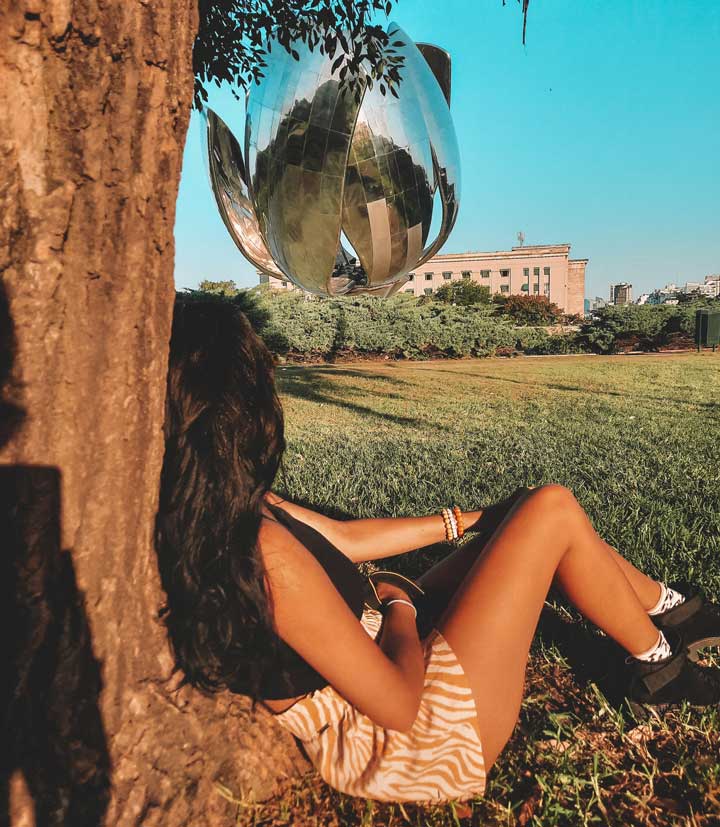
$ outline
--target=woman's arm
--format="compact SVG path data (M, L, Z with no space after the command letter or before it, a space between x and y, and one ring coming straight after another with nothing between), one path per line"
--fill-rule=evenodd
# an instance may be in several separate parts
M329 682L348 701L381 727L402 731L409 729L417 716L424 680L424 660L413 612L404 604L394 604L387 610L380 645L370 638L339 594L318 562L284 527L275 522L264 520L258 540L266 568L276 630L280 637Z
M359 562L395 556L412 550L446 540L444 523L440 514L423 517L353 519L345 521L335 520L283 499L270 492L266 497L272 504L280 506L293 516L317 530L354 562ZM482 515L482 510L463 513L466 529L476 523Z

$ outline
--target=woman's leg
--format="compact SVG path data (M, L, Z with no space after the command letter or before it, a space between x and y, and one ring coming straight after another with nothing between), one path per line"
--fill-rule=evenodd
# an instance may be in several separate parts
M433 566L417 580L426 592L438 617L447 606L487 543L483 537L480 542L470 541L453 551ZM606 549L626 576L646 612L654 606L660 598L661 588L659 582L640 571L605 541L601 541ZM560 586L556 578L553 585Z
M618 566L623 572L631 584L645 610L647 611L653 608L657 603L660 597L661 591L661 587L659 582L654 580L637 569L611 546L605 542L603 542L606 549L611 555Z
M544 601L555 577L575 607L632 654L649 649L659 636L629 581L570 492L559 486L552 485L537 489L513 508L488 544L473 563L438 625L464 667L475 697L486 765L489 769L511 735L519 713L529 648Z
M418 578L416 582L422 587L426 594L433 619L438 620L445 610L485 546L486 542L482 537L477 540L470 540L441 559Z

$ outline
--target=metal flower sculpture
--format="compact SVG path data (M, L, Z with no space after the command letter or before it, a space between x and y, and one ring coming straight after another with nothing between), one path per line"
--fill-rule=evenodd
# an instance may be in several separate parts
M458 215L460 182L459 155L450 110L450 55L426 43L415 45L401 29L392 23L387 33L404 44L397 49L404 59L397 99L364 82L360 101L342 89L329 57L294 43L299 61L278 46L269 55L265 78L247 94L244 148L216 112L208 109L204 132L210 180L222 218L240 251L262 272L285 279L312 293L330 295L367 293L389 297L407 281L408 274L436 253L447 239ZM429 239L436 193L442 206L439 234ZM343 232L360 263L340 241Z

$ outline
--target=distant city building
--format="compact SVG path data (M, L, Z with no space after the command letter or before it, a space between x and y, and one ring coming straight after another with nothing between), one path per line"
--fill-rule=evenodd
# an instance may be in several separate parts
M704 280L704 285L710 296L715 297L720 296L720 274L707 275Z
M631 304L632 302L632 284L627 283L610 284L610 303L617 306Z
M720 296L720 274L706 276L703 282L686 282L684 286L679 286L674 283L670 283L661 288L655 290L648 294L644 294L645 301L638 300L637 304L647 304L656 305L667 304L674 305L678 304L681 296L693 294L713 298Z
M513 247L510 251L453 253L437 255L409 275L409 279L400 291L417 296L430 295L443 285L467 278L489 288L491 294L546 296L565 313L583 315L584 309L585 273L588 259L569 259L570 244ZM260 282L281 289L295 289L290 281L261 275Z
M589 315L591 308L591 303L589 299L585 297L584 302L584 314L585 316Z
M649 294L645 303L652 305L657 305L669 303L677 303L677 296L680 291L678 287L674 283L670 283L664 287L653 291Z
M607 306L608 302L602 298L596 296L592 301L590 307L590 311L594 312L603 308Z
M717 297L720 293L720 274L706 276L703 282L687 282L682 292L687 293L694 293L713 298Z
M643 305L648 303L648 298L649 300L650 294L648 293L643 293L636 299L635 304L639 305Z

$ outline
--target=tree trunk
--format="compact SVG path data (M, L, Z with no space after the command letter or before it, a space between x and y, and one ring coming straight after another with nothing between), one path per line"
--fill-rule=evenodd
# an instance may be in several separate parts
M0 266L0 381L10 379L0 411L0 530L4 539L0 576L12 614L2 663L12 663L12 682L2 686L2 773L7 783L0 793L0 824L222 825L234 823L233 808L217 791L220 783L235 794L266 793L274 780L301 767L294 745L263 716L253 716L243 699L227 695L208 699L186 688L176 692L172 660L158 614L163 602L152 539L163 447L162 430L167 352L173 302L174 215L192 92L191 51L197 24L194 0L114 0L5 0L0 11Z

